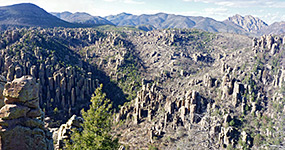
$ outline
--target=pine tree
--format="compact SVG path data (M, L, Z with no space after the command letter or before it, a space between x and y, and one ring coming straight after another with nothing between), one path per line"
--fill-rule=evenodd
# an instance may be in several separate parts
M84 150L86 149L91 150L109 150L118 149L119 144L118 143L118 139L113 139L113 138L110 133L110 132L112 125L112 115L111 110L112 104L111 104L109 99L106 98L106 94L102 93L102 89L103 85L101 84L99 88L96 89L95 93L92 97L91 100L91 104L89 110L88 109L86 113L83 108L81 112L84 120L84 123L82 124L83 130L82 132L74 131L74 132L71 137L72 143L67 144L67 149Z

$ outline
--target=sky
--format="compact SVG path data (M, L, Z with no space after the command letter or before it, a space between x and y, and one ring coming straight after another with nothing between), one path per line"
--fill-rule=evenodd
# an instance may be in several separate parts
M251 15L259 18L266 22L269 25L275 22L285 21L285 0L0 0L0 6L4 6L9 5L20 3L31 3L35 4L49 12L58 12L69 11L73 13L76 12L86 12L92 15L97 16L102 16L115 15L124 12L136 15L145 14L153 14L162 12L172 14L190 16L197 16L210 17L218 21L222 21L233 15L238 14L243 16L247 15Z

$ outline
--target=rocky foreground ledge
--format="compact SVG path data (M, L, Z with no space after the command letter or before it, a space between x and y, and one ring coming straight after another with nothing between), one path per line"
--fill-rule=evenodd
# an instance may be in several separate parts
M0 93L0 100L4 105L0 110L0 149L3 150L53 150L53 142L51 133L44 127L44 114L39 105L39 88L37 83L35 79L31 76L24 76L20 78L15 79L11 82L8 82L3 86L7 79L1 76L0 79Z

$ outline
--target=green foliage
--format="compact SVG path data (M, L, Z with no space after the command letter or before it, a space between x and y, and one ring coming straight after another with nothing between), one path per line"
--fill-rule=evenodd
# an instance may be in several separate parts
M251 149L248 147L251 147L247 144L245 143L247 142L242 141L242 139L240 136L238 143L240 145L242 150L247 150Z
M71 138L72 139L72 143L68 143L66 148L69 149L82 150L80 149L95 150L109 150L118 149L119 146L117 137L115 140L111 135L110 132L112 125L112 115L111 110L112 104L111 104L109 99L106 98L106 94L102 92L102 83L99 88L97 88L94 95L91 99L91 103L89 110L87 110L87 112L83 110L81 111L83 119L84 119L84 123L82 124L83 130L82 132L74 131Z
M285 81L282 82L281 93L284 93L285 95Z
M149 150L158 150L158 148L154 145L151 144L148 149Z
M279 66L280 57L274 57L272 62L272 66L275 67Z
M264 66L264 65L260 57L256 57L255 55L256 59L255 57L256 61L256 63L254 65L252 70L253 72L257 72L258 70L262 70Z
M257 134L254 138L254 145L258 146L258 147L262 144L263 138L260 134Z
M249 106L247 105L245 105L245 110L248 111L249 110Z
M230 144L226 147L227 149L228 150L234 150L233 146Z
M136 96L137 91L140 90L141 84L141 77L138 67L139 69L139 65L134 55L129 52L128 52L125 57L125 61L123 65L119 68L118 68L120 76L125 76L121 78L120 78L118 82L118 86L126 93L127 100L129 100L129 101L133 100Z
M127 31L131 31L129 30L136 31L143 31L141 30L140 30L134 27L128 26L121 27L110 25L104 25L96 27L97 30L102 31L115 31L124 33L122 32Z
M221 117L222 115L222 111L221 113L220 109L215 109L213 113L214 116L218 116Z
M234 119L230 121L229 124L230 126L234 126L235 124L235 123Z
M242 72L243 71L246 69L247 63L247 62L243 64L241 68Z
M56 115L57 115L59 111L57 107L55 107L53 111L55 116Z

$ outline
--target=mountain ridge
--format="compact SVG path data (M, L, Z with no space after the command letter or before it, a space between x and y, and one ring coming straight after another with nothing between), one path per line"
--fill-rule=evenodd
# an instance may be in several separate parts
M244 16L244 17L238 14L235 15L231 17L229 17L224 21L228 21L233 23L237 25L242 27L244 29L249 32L261 30L264 28L268 27L268 24L266 23L262 20L257 17L252 17L254 16L248 15Z
M73 23L85 24L92 25L112 25L114 24L104 18L99 16L93 16L85 12L77 12L73 13L66 11L64 12L59 13L57 12L51 12L51 14L65 21Z
M285 27L283 22L276 22L270 25L258 18L250 15L242 16L237 14L222 21L218 21L212 18L199 16L187 16L163 13L135 15L124 12L116 15L112 15L104 17L97 16L93 16L85 12L79 12L73 13L65 11L66 12L53 12L49 13L36 5L31 3L22 3L13 5L0 7L0 29L6 29L10 27L95 27L101 25L130 26L132 26L142 30L147 31L158 29L177 28L185 29L188 28L195 28L210 32L222 32L255 36L259 36L265 34L281 34L285 33Z
M0 25L3 26L21 26L48 27L55 27L59 26L64 27L73 27L74 25L70 23L57 18L54 16L50 14L43 9L34 4L30 3L22 3L18 4L0 7Z
M271 26L262 20L256 17L250 15L242 16L238 14L234 15L235 16L229 17L223 21L218 21L212 18L200 16L187 16L171 14L163 13L151 14L133 15L129 13L124 12L119 14L106 16L105 19L106 19L118 26L128 26L147 25L151 25L158 29L173 28L195 28L200 29L211 32L225 32L242 34L249 35L261 35L265 33L277 34L284 33L283 31L285 30L282 25L279 30L272 30L269 32ZM275 23L275 28L278 29L276 22Z
M229 26L228 24L221 22L215 20L211 18L204 17L186 16L170 14L162 13L152 14L148 15L144 14L140 15L134 15L126 13L122 13L117 15L113 15L105 17L108 20L118 26L124 26L129 25L133 26L145 24L146 25L151 25L158 29L173 28L194 28L201 29L206 31L215 32L222 32L241 33L246 34L245 32L240 30L238 27L234 26Z

